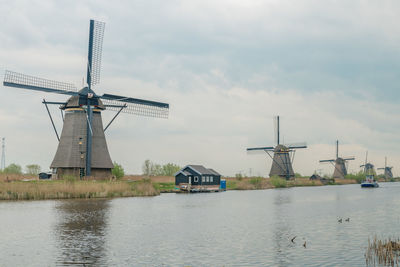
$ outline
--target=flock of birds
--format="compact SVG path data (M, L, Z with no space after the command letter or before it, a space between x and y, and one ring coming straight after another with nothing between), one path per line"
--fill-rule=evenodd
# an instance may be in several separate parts
M293 236L295 237L291 238L291 242L294 243L295 243L295 240L297 236ZM343 221L343 218L339 218L341 219L338 219L338 223L342 223ZM344 221L346 222L350 222L350 218L346 218ZM305 249L307 245L306 242L306 241L304 241L303 246Z

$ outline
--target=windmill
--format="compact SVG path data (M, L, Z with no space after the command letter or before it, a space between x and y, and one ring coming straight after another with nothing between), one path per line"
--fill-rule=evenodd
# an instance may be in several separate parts
M385 167L383 168L377 168L377 170L384 170L384 174L385 180L387 180L393 178L392 169L394 167L388 167L387 164L387 157L385 157Z
M60 177L67 175L81 176L94 176L100 178L110 177L113 166L107 145L104 132L121 112L151 117L168 118L169 104L158 102L110 94L97 95L93 90L93 86L99 83L100 79L101 60L104 29L105 23L90 19L87 72L86 79L87 86L78 91L76 86L72 84L43 79L6 70L3 84L6 86L50 93L54 93L71 96L66 102L48 102L43 99L58 140L58 148L50 167ZM63 117L63 128L60 136L59 136L48 108L49 104L60 105L61 113L66 113ZM118 111L105 128L103 128L101 113L106 109Z
M374 165L368 162L368 151L366 151L366 156L365 163L362 165L359 166L364 169L364 174L367 175L375 175Z
M248 152L255 151L265 151L272 160L272 164L271 169L269 175L270 177L275 175L289 179L295 175L293 170L292 163L294 161L295 149L307 148L307 145L305 143L286 145L280 144L280 125L279 116L276 116L276 146L248 148L247 149Z
M353 160L356 158L352 157L349 157L345 158L339 157L338 148L339 150L339 142L337 139L336 144L336 159L322 160L318 161L321 163L329 162L330 163L333 165L334 165L334 172L332 177L335 178L339 178L343 179L347 174L347 170L346 165L347 161Z

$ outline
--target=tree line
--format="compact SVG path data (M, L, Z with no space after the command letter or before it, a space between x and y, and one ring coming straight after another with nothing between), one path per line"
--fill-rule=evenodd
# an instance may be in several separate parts
M181 169L181 167L175 164L171 163L169 163L162 165L155 163L148 159L143 163L142 167L143 175L148 176L172 176Z
M9 174L19 174L38 175L41 171L41 167L37 164L29 164L25 166L25 172L23 172L23 169L21 165L13 163L12 163L6 167L2 170L0 170L0 173Z

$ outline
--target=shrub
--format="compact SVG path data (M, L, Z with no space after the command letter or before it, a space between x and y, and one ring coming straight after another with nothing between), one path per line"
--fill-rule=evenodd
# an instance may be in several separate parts
M262 187L263 178L261 177L254 177L256 178L251 178L250 181L251 184L254 185L255 188L257 189L261 189Z
M362 183L365 179L366 177L364 173L360 171L359 173L355 174L347 174L345 177L345 179L353 179L357 181L357 183Z
M276 188L283 188L287 187L287 181L284 179L278 176L273 176L271 177L270 178L270 183Z
M3 170L3 173L10 174L22 174L22 167L20 165L12 163Z
M115 179L120 179L125 175L124 170L122 166L116 162L114 162L114 168L112 170L112 174L117 178Z
M38 175L41 171L41 167L39 165L35 164L29 164L31 165L26 165L26 173L30 175Z

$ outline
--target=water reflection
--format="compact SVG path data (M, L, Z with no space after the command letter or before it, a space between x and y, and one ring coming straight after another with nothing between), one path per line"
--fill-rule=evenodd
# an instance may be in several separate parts
M276 266L281 266L283 267L291 265L289 258L288 249L293 245L290 241L293 232L292 227L292 220L289 212L287 208L292 201L291 196L285 188L281 190L276 190L274 198L274 229L273 233L274 238L274 242L273 246L275 251L274 256Z
M105 263L105 237L107 229L109 206L109 200L68 200L57 202L56 206L57 222L54 230L57 241L58 252L57 261L57 265L71 265L71 264L100 266Z

